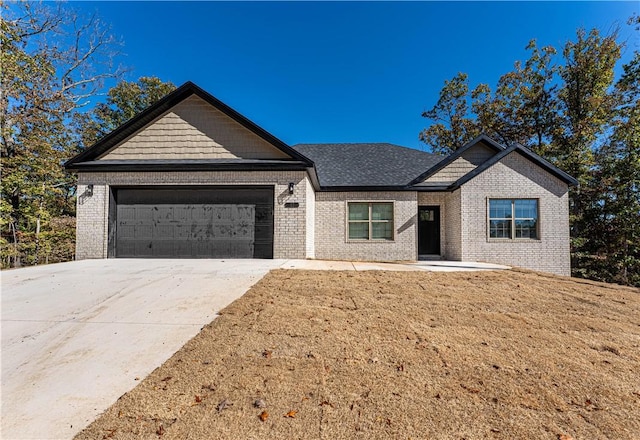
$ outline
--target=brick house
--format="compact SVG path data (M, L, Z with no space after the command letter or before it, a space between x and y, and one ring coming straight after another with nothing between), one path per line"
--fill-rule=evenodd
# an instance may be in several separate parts
M570 274L569 243L568 187L577 181L521 145L506 147L483 135L446 157L389 144L313 144L287 145L192 83L186 83L66 163L66 168L78 173L77 206L77 258L297 258L338 259L384 261L413 261L424 258L501 263L565 275Z

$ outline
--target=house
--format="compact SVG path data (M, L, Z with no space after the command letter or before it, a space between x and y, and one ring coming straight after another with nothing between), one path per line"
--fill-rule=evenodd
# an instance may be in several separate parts
M570 274L568 189L576 180L521 145L506 147L483 135L446 157L389 144L304 144L289 146L189 81L66 163L66 168L78 174L77 205L77 258L296 258L338 259L384 261L413 261L424 258L501 263L565 275Z

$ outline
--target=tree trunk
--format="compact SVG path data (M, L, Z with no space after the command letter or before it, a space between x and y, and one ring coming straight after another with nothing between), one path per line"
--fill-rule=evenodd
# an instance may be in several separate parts
M13 264L11 264L11 258L9 261L9 266L12 267L17 267L15 268L21 267L21 261L20 254L18 248L18 242L16 230L14 221L10 223L10 224L12 232L13 240L14 251Z

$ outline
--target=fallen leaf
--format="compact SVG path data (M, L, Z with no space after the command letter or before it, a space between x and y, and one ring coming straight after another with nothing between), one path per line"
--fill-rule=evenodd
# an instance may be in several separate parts
M223 399L217 406L217 411L220 412L225 409L226 409L230 406L234 405L226 399Z
M295 418L298 411L296 410L291 410L284 416L290 418Z
M162 436L165 432L165 430L163 426L164 425L160 425L158 429L157 428L156 433L158 436Z
M173 378L170 376L168 376L164 378L160 381L163 382L165 382L170 380L171 379Z
M480 392L480 390L475 388L466 386L463 384L459 385L464 389L471 393L472 393L476 394Z
M254 402L254 407L259 408L265 408L266 406L266 402L262 399L256 399Z
M195 402L198 403L202 402L202 397L198 395L195 395Z
M269 414L265 411L263 411L259 416L260 420L264 422L268 418Z

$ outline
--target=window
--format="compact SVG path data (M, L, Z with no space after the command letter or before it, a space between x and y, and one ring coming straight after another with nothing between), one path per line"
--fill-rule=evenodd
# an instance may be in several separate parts
M393 202L348 202L348 240L393 240Z
M514 239L538 239L538 199L489 199L489 238Z

